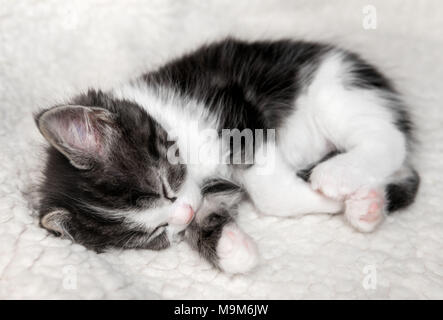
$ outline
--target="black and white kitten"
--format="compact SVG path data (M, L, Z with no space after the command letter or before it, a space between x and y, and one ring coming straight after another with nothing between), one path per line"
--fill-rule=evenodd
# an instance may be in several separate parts
M202 48L109 92L91 90L66 103L43 111L36 116L36 124L50 144L44 182L41 186L40 222L44 228L99 252L109 248L132 248L161 249L183 239L215 266L232 273L249 271L257 262L257 250L253 241L235 225L236 206L243 200L251 201L257 210L264 214L288 217L312 213L343 213L352 226L363 232L370 232L382 221L385 214L407 206L414 201L420 178L409 162L412 140L412 124L405 107L391 83L373 67L354 54L328 45L293 41L276 41L246 42L228 39Z

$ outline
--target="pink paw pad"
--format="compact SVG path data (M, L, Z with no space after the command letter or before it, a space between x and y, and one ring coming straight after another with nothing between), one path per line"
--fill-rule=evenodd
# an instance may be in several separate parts
M379 197L378 193L374 190L372 190L368 193L367 198L375 198Z
M372 202L370 206L369 207L368 212L369 214L374 213L376 213L380 208L380 207L379 203L375 202L373 204Z
M233 225L228 225L223 230L217 248L217 253L220 259L219 262L221 269L229 273L243 273L252 269L257 263L258 254L256 246L252 239L237 227Z
M349 222L356 228L361 231L366 232L372 231L382 220L384 215L384 210L383 206L384 202L383 193L375 190L371 190L367 193L362 195L361 193L354 195L346 200L346 206L345 215Z

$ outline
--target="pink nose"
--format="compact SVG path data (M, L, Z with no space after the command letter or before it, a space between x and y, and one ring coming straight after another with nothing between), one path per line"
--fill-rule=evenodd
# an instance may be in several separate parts
M192 208L189 204L179 204L176 208L174 212L170 222L173 224L180 225L185 225L189 223L192 219L194 215L194 212Z

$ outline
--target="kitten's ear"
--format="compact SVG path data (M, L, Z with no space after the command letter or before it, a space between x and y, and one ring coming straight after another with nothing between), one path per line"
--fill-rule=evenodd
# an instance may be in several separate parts
M48 213L43 216L40 221L42 227L61 236L63 236L67 235L66 228L66 224L68 220L69 216L69 214L66 210L62 209L55 209L55 210Z
M36 122L40 131L47 141L67 157L74 166L80 169L89 169L95 161L104 161L108 155L111 144L115 138L117 133L116 126L113 120L113 115L106 109L95 107L88 107L76 105L68 105L64 106L58 106L43 112L36 116Z

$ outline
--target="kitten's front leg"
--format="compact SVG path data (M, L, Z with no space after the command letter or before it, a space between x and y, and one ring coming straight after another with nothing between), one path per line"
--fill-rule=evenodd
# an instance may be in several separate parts
M207 216L199 223L194 220L185 232L185 241L198 251L200 255L218 269L228 273L246 273L255 267L258 261L258 255L257 248L253 240L237 226L230 214L223 208L218 211L212 213Z
M237 226L234 219L236 215L237 204L242 198L242 191L236 186L231 188L224 182L222 187L218 184L206 189L206 195L202 205L197 213L195 218L185 231L184 237L185 241L198 251L201 256L217 268L228 273L245 273L256 267L258 260L258 251L256 245L252 239Z

